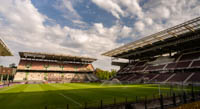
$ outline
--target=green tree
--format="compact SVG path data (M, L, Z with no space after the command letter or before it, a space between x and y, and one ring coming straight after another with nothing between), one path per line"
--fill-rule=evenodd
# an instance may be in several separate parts
M111 70L111 72L109 71L105 71L99 68L96 68L95 73L98 78L102 80L108 80L114 76L116 75L116 70L112 69L114 70Z
M10 66L8 67L13 68L17 68L16 64L14 63L8 65Z

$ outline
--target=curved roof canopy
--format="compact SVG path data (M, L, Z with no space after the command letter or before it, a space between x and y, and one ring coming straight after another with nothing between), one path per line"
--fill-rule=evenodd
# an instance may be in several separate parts
M12 53L11 52L3 41L4 40L0 39L0 56L12 56Z
M21 58L32 59L36 59L51 60L64 61L68 61L83 62L92 62L98 60L96 59L87 57L77 56L68 55L58 54L41 53L31 52L19 52L19 54Z
M153 45L154 43L161 42L165 42L165 40L167 40L171 38L177 38L177 39L182 35L190 32L194 32L200 29L200 17L197 17L197 18L187 21L183 23L167 29L151 35L145 37L141 39L127 44L115 49L109 51L102 54L102 55L112 57L123 58L125 57L120 55L125 54L130 54L129 50L130 51L133 51L139 48L141 48L148 45ZM190 37L189 35L186 37Z

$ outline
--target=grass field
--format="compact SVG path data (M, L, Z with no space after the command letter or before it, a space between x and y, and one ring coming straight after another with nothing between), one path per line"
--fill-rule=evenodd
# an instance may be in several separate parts
M66 104L69 104L70 109L75 109L77 108L84 107L85 102L87 102L89 107L90 106L98 106L99 104L101 99L102 99L104 104L112 104L113 102L114 97L116 98L117 102L121 102L125 101L125 97L127 97L129 102L130 101L134 101L137 95L141 97L148 96L149 99L153 96L151 95L157 95L158 97L159 91L158 85L144 85L146 84L140 85L105 85L90 83L68 83L64 84L21 84L8 87L0 89L0 105L1 109L44 109L45 106L48 106L48 109L66 109ZM162 93L166 93L170 91L170 88L166 86L162 86L160 89ZM177 91L181 90L178 88L174 88L173 90L177 92Z

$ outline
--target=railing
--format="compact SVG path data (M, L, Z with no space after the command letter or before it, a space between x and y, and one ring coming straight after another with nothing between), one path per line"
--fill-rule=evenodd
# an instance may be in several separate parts
M199 101L200 99L200 91L198 90L194 90L193 86L192 85L191 90L189 89L180 93L178 93L171 91L168 93L155 94L148 96L135 96L135 98L130 98L126 97L122 98L117 98L113 97L113 100L107 99L103 99L91 104L88 100L84 103L77 103L77 106L71 105L69 104L57 106L53 105L51 106L49 105L44 107L43 109L84 109L139 109L137 108L144 109L159 109L170 108L174 108L183 104L191 103L192 102Z

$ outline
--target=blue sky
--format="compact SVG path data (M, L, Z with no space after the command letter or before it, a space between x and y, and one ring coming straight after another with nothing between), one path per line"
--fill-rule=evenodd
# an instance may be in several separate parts
M101 56L101 54L107 51L147 36L196 17L200 16L200 0L1 0L0 9L0 36L7 44L13 53L14 57L0 57L0 64L7 65L14 62L14 63L18 64L19 60L18 51L44 52L75 55L80 56L86 56L98 58L98 61L94 62L94 66L107 70L118 67L111 66L111 59L108 57Z
M43 0L45 1L37 0L32 0L33 5L37 8L40 13L44 14L50 18L55 20L57 25L58 24L62 26L62 27L67 26L74 28L80 28L72 22L72 19L80 20L86 23L87 23L88 26L92 26L93 23L99 23L99 22L103 23L105 27L110 27L115 24L115 23L117 19L113 16L107 12L100 8L95 4L89 0L84 0L82 1L78 0L74 0L72 3L73 7L76 11L79 16L80 14L80 18L75 16L71 15L69 10L67 9L65 9L61 10L56 8L57 5L60 5L64 2L61 0ZM67 18L63 15L66 15L70 18ZM84 29L86 28L81 28Z

